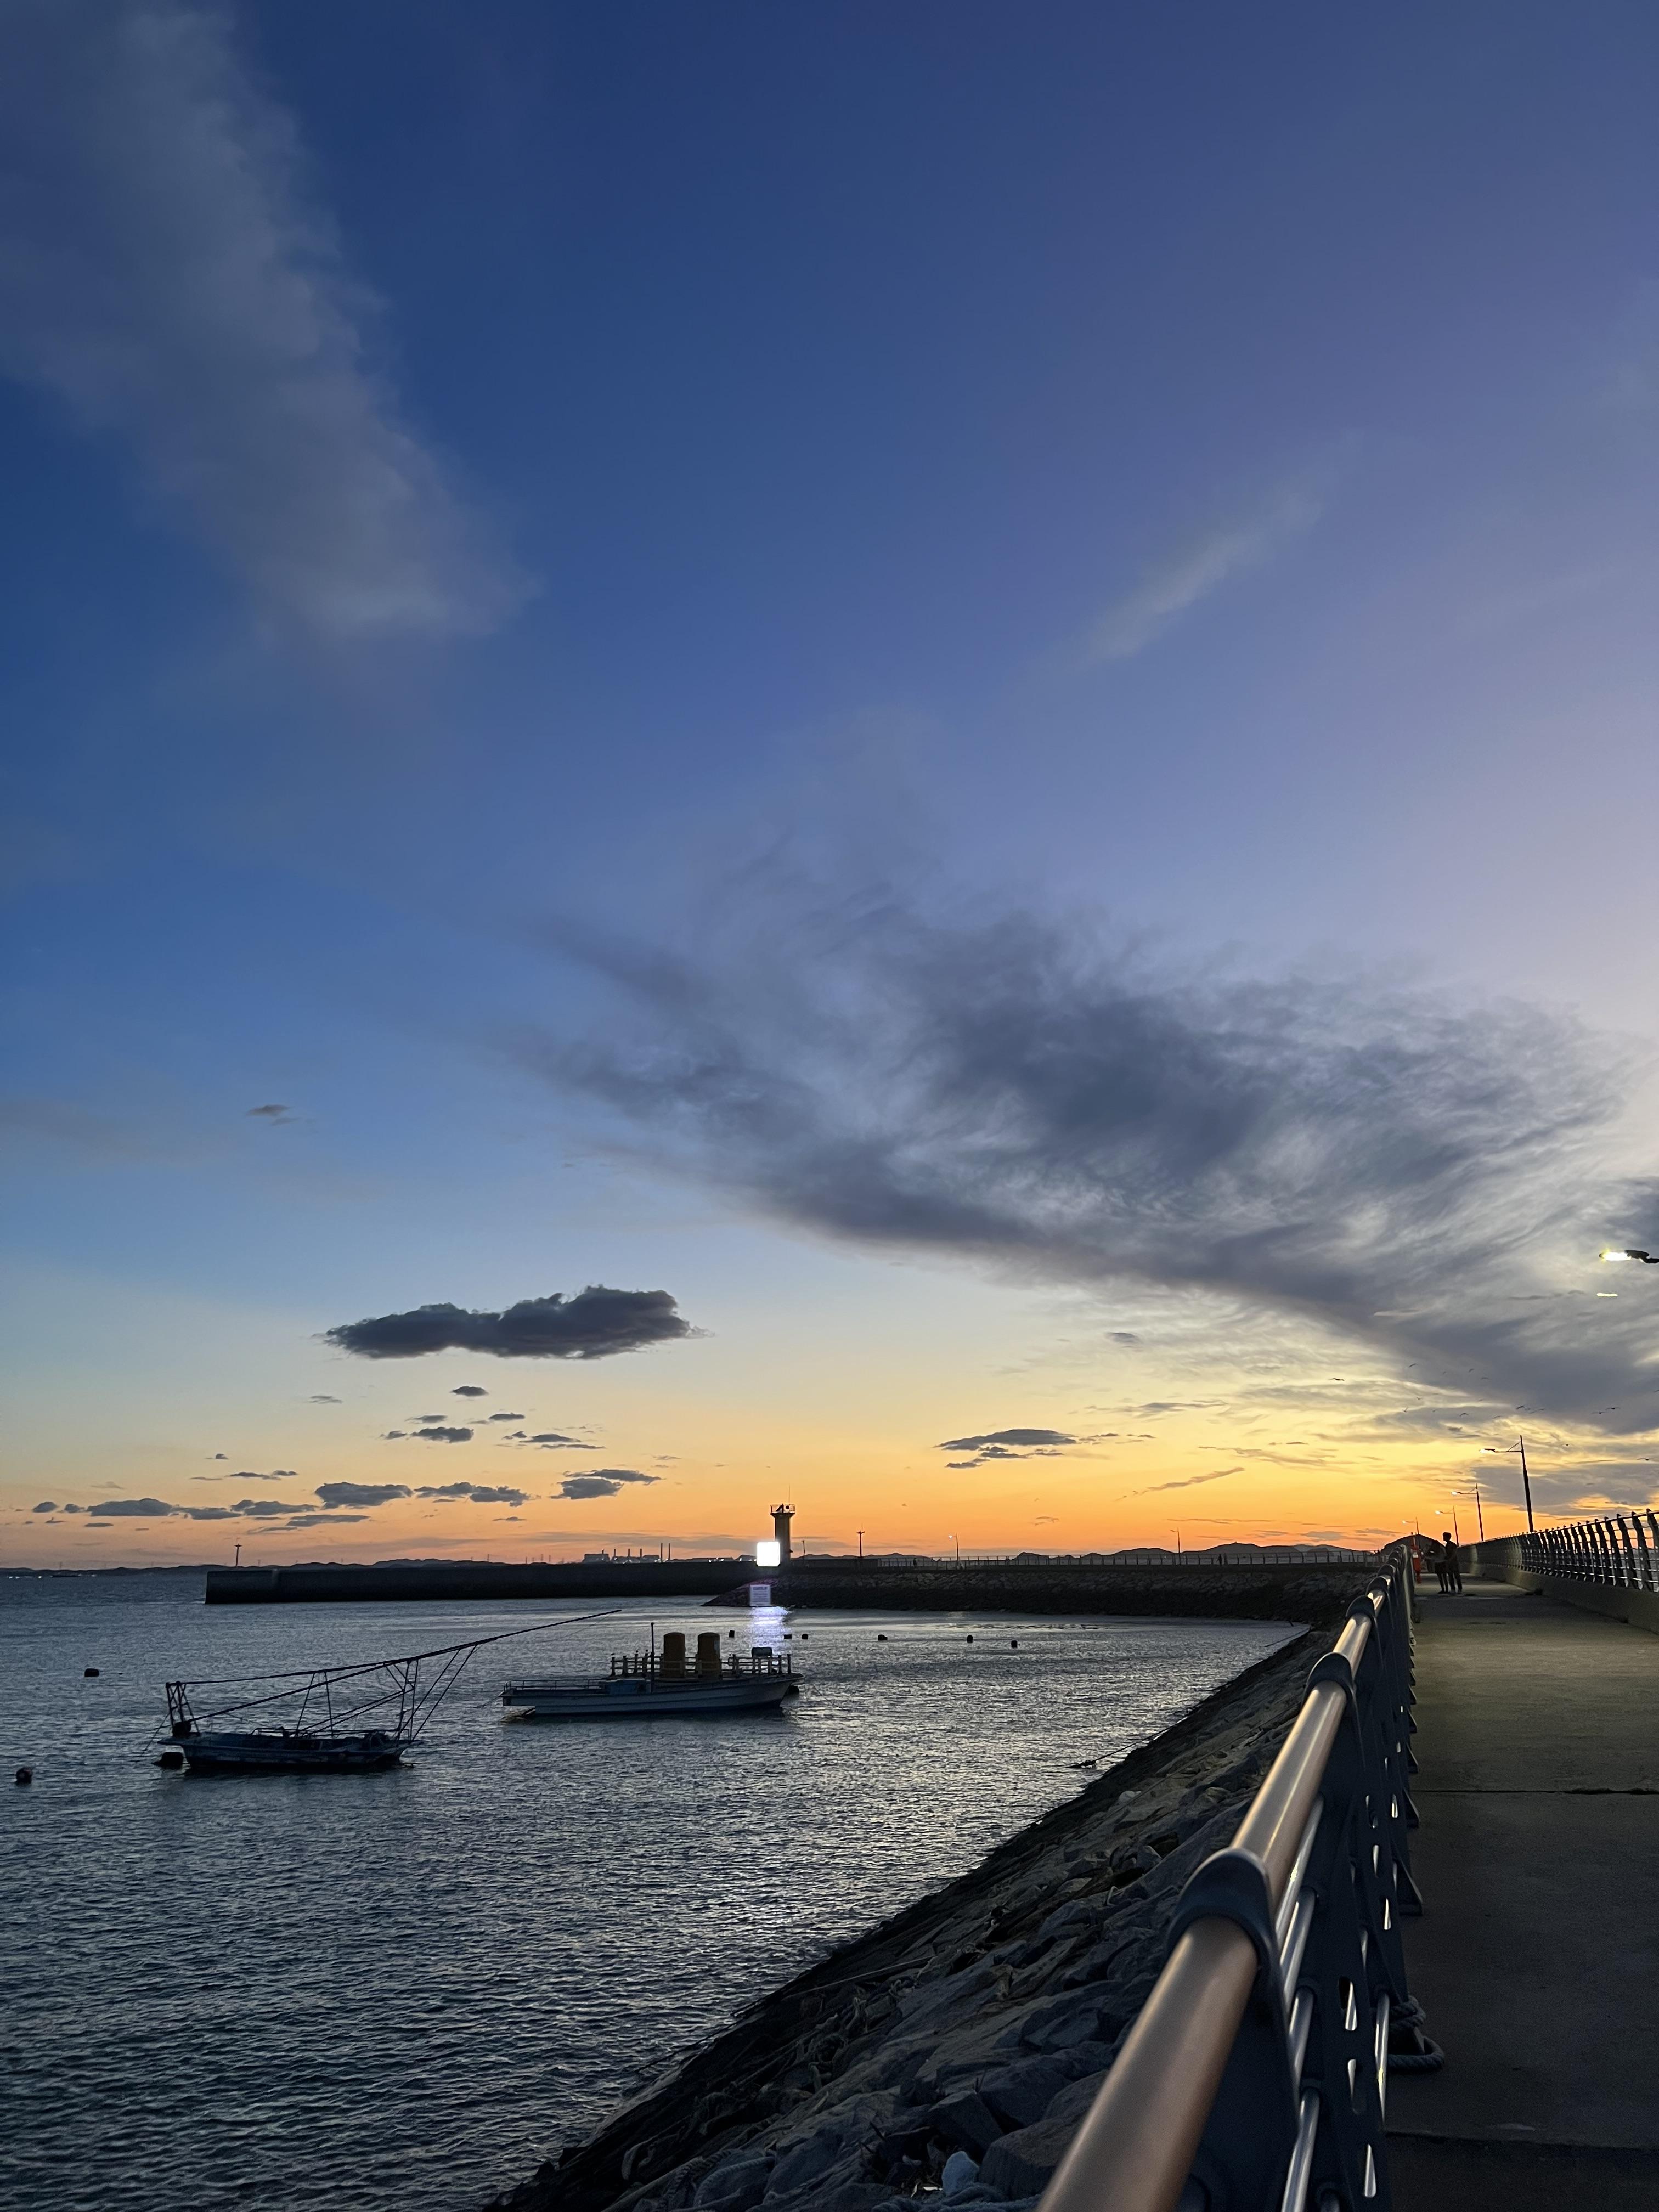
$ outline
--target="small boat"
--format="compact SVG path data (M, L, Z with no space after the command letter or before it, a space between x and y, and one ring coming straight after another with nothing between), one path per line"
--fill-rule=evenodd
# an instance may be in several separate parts
M366 1771L397 1766L420 1735L475 1651L485 1644L568 1627L581 1620L610 1617L608 1613L555 1619L452 1646L393 1658L309 1668L262 1676L209 1681L170 1681L166 1685L169 1744L155 1763L168 1770ZM211 1705L200 1710L205 1693L214 1693Z
M202 1771L266 1769L314 1771L374 1771L399 1764L410 1738L378 1729L353 1735L325 1735L300 1729L244 1731L204 1730L198 1728L175 1737L179 1754L190 1767Z
M368 1771L398 1765L477 1648L476 1642L438 1651L349 1665L325 1666L265 1676L213 1682L169 1681L166 1686L171 1747L158 1763L208 1771ZM234 1690L245 1693L198 1713L196 1701L202 1692ZM422 1676L428 1661L442 1662Z
M800 1692L790 1657L763 1648L722 1660L719 1634L700 1634L694 1662L688 1664L684 1635L666 1633L661 1651L612 1656L607 1675L566 1677L506 1685L501 1694L504 1705L548 1719L652 1718L674 1715L713 1715L775 1709Z

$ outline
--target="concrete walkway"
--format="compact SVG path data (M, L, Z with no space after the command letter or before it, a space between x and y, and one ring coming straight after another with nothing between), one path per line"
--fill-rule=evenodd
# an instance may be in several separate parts
M1389 2093L1390 2169L1398 2212L1524 2212L1581 2205L1610 2212L1659 2208L1659 1637L1498 1583L1468 1582L1461 1598L1424 1591L1417 1649L1416 1800L1422 1821L1412 1850L1425 1916L1405 1923L1409 1975L1447 2062L1437 2075L1392 2077Z

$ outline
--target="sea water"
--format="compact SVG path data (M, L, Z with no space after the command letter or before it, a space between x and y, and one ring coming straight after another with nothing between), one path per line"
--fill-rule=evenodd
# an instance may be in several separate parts
M0 1576L0 2065L4 2203L22 2212L203 2212L242 2205L472 2212L822 1954L955 1875L1110 1764L1296 1632L1271 1623L818 1613L752 1615L646 1602L477 1651L405 1768L371 1774L188 1776L159 1771L165 1679L234 1676L410 1652L583 1611L576 1606L204 1607L200 1575L140 1573L59 1579ZM507 1719L499 1692L514 1677L605 1668L611 1651L643 1648L652 1631L720 1629L726 1652L763 1642L793 1655L803 1692L777 1713L556 1724Z

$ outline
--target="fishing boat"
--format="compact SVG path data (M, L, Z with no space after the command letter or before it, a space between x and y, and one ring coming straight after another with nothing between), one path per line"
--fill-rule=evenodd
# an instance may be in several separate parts
M161 1764L201 1771L288 1770L361 1772L398 1765L420 1734L478 1645L475 1642L440 1650L353 1664L322 1666L264 1676L212 1681L168 1681L166 1689L172 1753L162 1753ZM241 1693L203 1711L198 1704L204 1692L233 1691Z
M357 1734L325 1734L302 1729L240 1731L190 1729L181 1734L175 1723L174 1735L179 1759L193 1770L222 1771L265 1769L369 1771L398 1765L412 1738L382 1729L368 1729Z
M556 1678L507 1684L501 1692L503 1705L542 1719L655 1718L672 1715L716 1715L775 1709L799 1692L790 1656L763 1648L722 1659L719 1633L699 1634L695 1657L688 1663L685 1636L672 1632L664 1636L661 1650L632 1654L612 1655L608 1674Z
M169 1745L155 1762L167 1769L211 1771L301 1771L363 1772L401 1765L475 1652L486 1644L610 1616L608 1613L559 1618L451 1646L397 1657L291 1670L264 1676L166 1683Z

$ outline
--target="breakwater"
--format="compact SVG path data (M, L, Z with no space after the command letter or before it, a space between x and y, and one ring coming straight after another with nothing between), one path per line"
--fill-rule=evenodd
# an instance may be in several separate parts
M592 2136L493 2203L492 2212L908 2212L919 2188L936 2187L951 2160L951 2203L968 2208L1031 2204L1093 2098L1162 1964L1170 1917L1183 1882L1201 1860L1227 1843L1303 1699L1307 1671L1328 1639L1311 1631L1238 1679L954 1881L757 2003L733 2027Z
M775 1603L794 1608L1284 1620L1321 1625L1339 1620L1360 1576L1353 1563L1087 1565L1064 1562L896 1565L828 1559L800 1561L764 1576ZM545 1565L461 1562L377 1565L322 1565L210 1570L205 1585L207 1603L487 1601L627 1597L700 1597L746 1603L746 1588L763 1573L745 1559L677 1561L603 1561Z
M678 1561L605 1561L547 1564L472 1562L429 1562L362 1565L326 1564L208 1570L205 1593L207 1604L398 1602L451 1600L468 1602L641 1596L707 1597L720 1595L755 1573L751 1562L736 1559Z
M1364 1572L1352 1563L1087 1565L1060 1562L897 1567L838 1559L799 1563L771 1579L775 1601L798 1608L946 1611L969 1610L1001 1614L1091 1613L1109 1615L1294 1620L1317 1625L1340 1620Z

